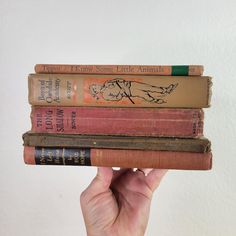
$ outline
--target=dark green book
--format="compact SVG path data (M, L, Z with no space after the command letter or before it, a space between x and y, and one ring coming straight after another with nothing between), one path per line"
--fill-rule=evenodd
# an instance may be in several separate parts
M211 148L211 142L206 138L175 138L170 138L148 137L137 137L133 136L129 137L125 136L118 136L96 135L89 135L67 134L54 134L36 133L28 132L23 135L24 146L54 147L58 147L91 148L121 149L130 149L168 151L187 152L197 152L201 153L210 152Z

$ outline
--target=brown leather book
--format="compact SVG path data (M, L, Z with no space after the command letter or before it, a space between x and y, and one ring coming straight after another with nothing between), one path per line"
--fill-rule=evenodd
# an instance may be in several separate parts
M193 170L209 170L212 166L212 153L210 152L205 153L187 152L154 151L148 150L135 150L113 149L85 148L72 148L50 147L34 147L24 146L24 161L26 164L37 165L71 165L76 166L80 165L87 166L102 166L113 167L136 168L151 168L170 169Z
M23 135L24 146L29 146L52 147L60 147L83 148L96 148L119 149L125 149L148 150L168 151L183 152L196 152L201 153L210 152L211 148L211 144L209 140L205 138L166 138L150 137L120 136L98 135L89 135L67 134L54 134L36 133L28 132Z

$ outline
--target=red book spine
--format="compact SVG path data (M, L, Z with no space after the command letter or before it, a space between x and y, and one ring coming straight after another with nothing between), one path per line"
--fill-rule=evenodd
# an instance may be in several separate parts
M161 151L141 150L129 150L86 148L76 148L34 147L24 146L24 161L26 164L37 165L69 165L76 166L80 165L85 166L103 166L110 167L139 168L150 168L171 169L194 170L208 170L212 168L212 152L204 153L180 152Z
M138 136L149 136L172 137L198 137L203 135L203 122L204 114L202 109L177 109L137 108L114 108L92 107L36 107L32 107L31 117L32 125L32 130L30 131L41 133L53 133L76 134L82 134L115 135Z

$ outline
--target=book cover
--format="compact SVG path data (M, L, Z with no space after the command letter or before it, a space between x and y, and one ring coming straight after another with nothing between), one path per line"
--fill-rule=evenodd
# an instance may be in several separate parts
M24 146L24 161L26 164L37 165L51 165L94 166L119 167L130 168L148 168L171 169L194 170L209 170L212 166L212 152L204 153L180 152L161 151L139 150L108 149L90 148L78 148L44 147L34 147Z
M189 75L194 76L198 76L203 74L204 69L202 65L172 65L174 66L168 65L80 65L58 64L35 64L35 73L41 73L74 74L124 74L129 75L127 74L144 75L164 75L183 76L187 76Z
M199 137L203 135L203 122L204 114L202 109L178 109L156 108L122 108L100 107L47 107L33 106L31 113L32 132L43 133L83 134L114 135L141 136L177 137Z
M162 107L185 108L202 108L210 106L211 88L211 78L206 76L199 77L195 76L154 76L108 75L104 75L50 74L32 74L28 76L29 94L29 102L31 105L52 106L92 106L115 107Z
M23 136L24 146L31 146L54 147L65 147L82 148L86 147L90 148L125 149L155 150L164 151L170 151L193 152L209 152L211 149L211 145L210 141L206 138L167 138L149 137L127 136L96 135L89 135L67 134L52 134L38 133L26 132Z

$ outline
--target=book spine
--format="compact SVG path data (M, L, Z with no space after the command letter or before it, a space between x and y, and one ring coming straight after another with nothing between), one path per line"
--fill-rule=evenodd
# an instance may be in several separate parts
M76 75L54 74L31 74L29 77L29 102L31 105L48 106L90 106L113 107L163 107L186 108L198 108L209 107L210 103L211 87L211 78L202 76L203 77L191 76L193 77L177 76L130 76L100 75Z
M122 149L133 149L148 150L169 151L192 152L209 152L211 149L211 144L208 139L202 138L183 138L169 138L147 137L131 136L97 135L89 135L67 134L47 134L27 132L23 136L24 146L31 146L54 147L67 147L80 148L87 147L91 148Z
M155 65L157 66L151 65L74 65L52 64L35 64L35 73L54 73L61 74L59 73L66 74L111 74L134 75L162 75L185 76L199 76L203 74L204 69L202 65L178 65L174 66L162 65Z
M209 170L212 166L212 154L210 153L171 152L167 151L157 151L135 150L98 149L82 148L56 148L34 147L24 146L24 161L26 164L39 165L56 165L89 166L121 167L128 168L150 168L171 169L194 170Z
M133 108L131 109L127 108L77 107L32 107L31 117L32 127L31 131L39 133L47 133L82 134L114 135L143 136L175 137L198 137L203 135L203 110L199 109L171 109Z

